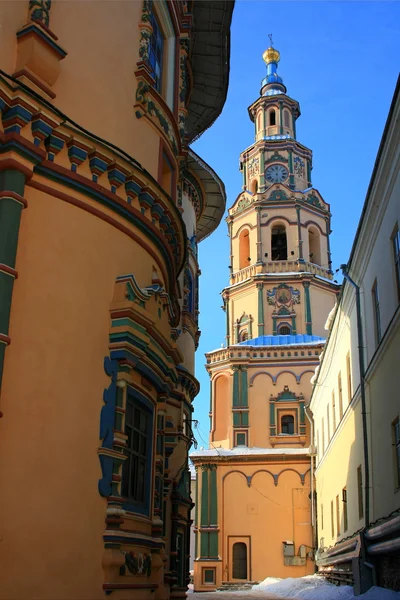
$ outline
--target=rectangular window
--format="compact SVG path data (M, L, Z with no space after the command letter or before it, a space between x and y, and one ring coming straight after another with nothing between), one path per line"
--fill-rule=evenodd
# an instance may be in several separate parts
M347 381L348 393L348 403L350 403L352 398L352 383L351 370L350 353L347 353L346 360Z
M336 414L335 397L335 393L333 390L332 395L332 415L333 419L332 421L333 429L333 433L335 432L336 428Z
M324 528L324 519L323 504L321 504L321 530L325 529Z
M328 445L329 445L331 437L330 432L330 408L328 403L327 408L327 435Z
M333 539L335 534L334 525L334 504L332 499L331 504L331 531L332 537Z
M214 585L215 583L215 568L209 569L211 568L203 568L203 584L207 585Z
M400 302L400 232L397 224L395 230L392 236L392 241L394 256L394 261L396 276L397 291L398 295L398 299Z
M324 424L324 420L322 417L322 456L325 452L325 435Z
M122 481L122 494L127 500L136 504L139 510L147 508L148 500L150 493L149 486L150 484L149 479L151 467L150 461L151 457L152 441L152 416L150 410L147 410L141 402L137 402L128 392L126 404L125 423L125 433L128 437L127 441L127 445L124 451L126 458L123 464Z
M293 435L294 433L294 416L290 415L285 415L281 417L281 432L282 434L286 434Z
M164 38L160 26L154 13L151 14L150 21L153 30L150 39L149 58L149 62L152 69L152 75L155 81L155 88L160 94L162 91L162 74L163 66L164 44Z
M243 432L234 432L234 445L237 446L247 446L247 432L245 431Z
M340 512L339 495L337 495L336 498L336 517L337 533L338 537L340 534Z
M342 387L342 383L341 372L339 372L338 377L338 386L339 406L339 412L340 420L342 419L343 415L343 400Z
M393 431L394 456L395 460L394 462L395 466L395 483L396 487L400 487L400 422L398 417L392 425Z
M249 415L248 411L234 411L233 414L233 425L236 427L240 427L247 426L249 425L249 421L248 416Z
M380 310L379 295L377 281L375 280L372 290L372 294L373 312L375 329L376 343L379 344L381 337L381 329Z
M345 486L342 490L343 513L344 523L344 532L346 532L348 528L348 524L347 507L347 489Z
M363 487L362 468L360 464L357 469L357 479L358 501L358 505L359 519L362 519L364 515L363 494Z

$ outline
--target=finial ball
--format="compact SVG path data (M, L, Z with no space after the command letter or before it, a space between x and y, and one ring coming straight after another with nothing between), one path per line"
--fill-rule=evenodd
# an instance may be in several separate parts
M272 62L278 63L280 59L280 55L279 51L272 47L269 47L263 54L263 59L264 61L267 65Z

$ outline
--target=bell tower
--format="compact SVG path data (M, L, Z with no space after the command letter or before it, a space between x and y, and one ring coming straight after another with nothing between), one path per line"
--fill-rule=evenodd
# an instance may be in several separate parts
M226 346L205 354L211 382L210 405L210 449L195 451L191 456L197 470L197 538L194 583L196 591L218 587L222 582L250 579L262 581L267 576L294 577L314 572L313 560L305 549L313 547L313 506L312 469L313 453L306 411L312 388L310 381L325 345L327 316L334 306L339 288L332 280L330 249L330 207L312 185L312 151L297 140L296 123L300 115L299 103L288 95L282 78L278 73L279 53L272 45L262 54L268 71L261 83L260 96L247 110L255 128L254 142L240 154L240 169L243 175L243 187L228 214L227 221L230 240L230 284L222 290L226 323ZM237 567L240 553L247 566L240 573Z
M280 55L276 48L270 47L262 54L267 67L267 74L261 83L260 97L248 108L249 115L255 126L255 142L240 154L240 169L243 175L243 189L231 208L227 219L230 239L230 286L223 291L227 316L227 345L266 335L324 335L326 306L333 305L338 287L332 281L330 245L330 208L316 189L311 186L312 152L297 140L296 122L300 114L299 103L288 95L282 78L277 72ZM283 284L290 287L296 281L300 287L288 303L273 304L277 299L277 290ZM252 306L251 330L241 319Z

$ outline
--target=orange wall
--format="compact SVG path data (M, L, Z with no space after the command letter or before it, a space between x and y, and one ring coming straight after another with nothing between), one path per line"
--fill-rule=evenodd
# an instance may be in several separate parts
M102 565L104 524L106 503L99 494L97 484L101 474L98 456L100 411L103 405L103 390L110 383L103 370L103 359L108 354L109 312L116 276L134 271L140 285L151 284L151 263L144 249L112 226L82 210L30 188L25 188L29 207L23 212L16 265L19 275L14 288L10 328L11 343L6 353L2 393L3 418L0 422L0 455L9 457L3 462L2 477L9 491L0 495L0 512L4 515L18 515L17 520L3 519L0 563L7 574L18 571L21 576L2 578L0 598L35 597L64 600L78 595L83 599L104 598L101 586L104 580ZM27 549L30 559L21 563L21 548ZM49 587L44 592L43 581L49 577Z

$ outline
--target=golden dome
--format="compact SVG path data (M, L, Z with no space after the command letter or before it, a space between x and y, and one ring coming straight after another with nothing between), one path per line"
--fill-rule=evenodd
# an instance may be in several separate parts
M263 54L263 59L267 65L272 62L278 63L280 59L280 53L275 48L271 47L269 47Z

